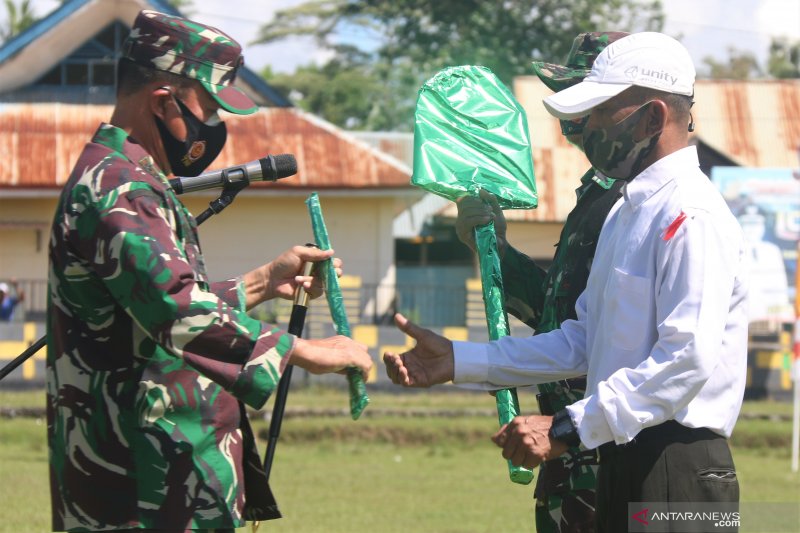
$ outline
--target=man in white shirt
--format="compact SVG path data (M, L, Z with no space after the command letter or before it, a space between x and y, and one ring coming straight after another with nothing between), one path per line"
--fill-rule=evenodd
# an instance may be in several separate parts
M396 325L418 341L415 348L402 354L384 354L388 376L397 384L426 387L451 380L491 389L535 384L587 374L586 397L551 416L521 416L499 430L493 439L512 463L531 468L577 444L600 450L597 498L597 532L626 532L630 517L628 502L738 502L739 488L727 441L737 419L745 387L747 340L745 250L741 229L719 193L699 168L696 150L688 145L695 70L688 52L680 43L662 33L646 32L628 36L609 45L598 57L585 81L545 99L547 111L562 120L591 115L583 133L584 151L594 167L611 178L626 180L623 201L617 203L603 226L587 286L576 305L577 319L564 322L560 330L525 338L505 337L487 344L452 342L397 315Z

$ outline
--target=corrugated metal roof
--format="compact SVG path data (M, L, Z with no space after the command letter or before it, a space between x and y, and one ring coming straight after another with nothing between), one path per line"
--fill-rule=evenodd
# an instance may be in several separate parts
M298 161L298 175L268 186L282 188L386 188L409 187L411 170L401 162L361 142L314 116L296 109L278 108L263 108L249 116L225 115L228 131L228 140L224 149L209 170L243 164L270 154L292 153ZM59 188L65 181L83 147L101 122L108 120L112 113L112 106L56 104L0 104L0 188ZM265 185L257 182L256 187Z
M361 131L350 131L349 134L356 138L405 163L409 168L413 168L414 137L412 133L401 132Z
M723 81L701 80L696 83L695 96L696 103L692 110L696 124L695 135L705 143L731 158L742 166L794 168L798 166L797 150L800 145L800 80L764 81Z
M695 85L695 104L692 110L696 128L693 136L744 166L761 167L798 167L797 149L800 145L800 80L760 80L748 81L698 80ZM515 78L514 94L526 111L533 146L540 148L556 148L569 146L560 133L558 121L547 113L542 103L543 99L553 93L535 77L528 76ZM581 168L575 168L576 176L581 172Z

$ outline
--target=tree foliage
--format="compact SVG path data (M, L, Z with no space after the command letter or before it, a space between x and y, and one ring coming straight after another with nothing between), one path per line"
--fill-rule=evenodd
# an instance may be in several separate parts
M194 0L167 0L167 3L180 12L183 17L190 18L194 15Z
M31 6L31 0L23 0L17 5L14 0L3 0L6 11L6 22L4 26L0 27L0 43L4 43L16 35L29 27L38 20Z
M762 72L757 60L753 54L741 51L734 48L728 48L728 61L719 61L710 56L704 57L703 62L708 68L708 77L715 79L747 80L752 78L761 76Z
M312 66L301 68L293 75L270 80L273 84L296 89L295 103L343 126L354 121L367 129L410 130L416 93L422 83L444 67L465 64L486 66L508 85L515 76L531 74L530 62L534 60L563 61L576 35L583 31L610 30L638 31L662 29L664 19L660 0L509 0L489 2L482 0L319 0L305 2L287 10L279 11L271 22L261 28L255 43L273 43L292 36L310 36L334 53L330 64L316 69L321 78L310 84ZM311 95L337 86L356 93L347 109L331 109L339 106L333 99L323 105L324 97ZM364 86L355 87L361 80Z
M791 42L787 39L773 39L770 47L767 70L774 77L780 79L793 79L800 78L800 41Z
M376 129L380 129L385 125L376 117L371 117L369 113L373 96L381 91L377 80L366 73L370 70L365 68L364 55L352 49L350 53L338 55L321 67L311 65L298 68L294 74L272 74L269 68L265 69L262 74L274 88L295 101L300 103L304 109L319 116L324 116L328 121L352 129L369 129L369 125Z
M707 68L707 77L714 79L722 79L745 80L763 77L765 73L752 53L741 51L731 47L728 51L728 59L720 61L710 56L704 58L703 63ZM774 38L771 42L766 66L766 74L774 78L781 79L800 79L800 41L793 42L785 38Z

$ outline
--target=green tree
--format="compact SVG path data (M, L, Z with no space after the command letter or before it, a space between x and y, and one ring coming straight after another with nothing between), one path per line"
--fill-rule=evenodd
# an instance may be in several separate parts
M0 42L6 42L16 35L29 27L38 20L31 6L31 0L22 0L18 6L13 0L3 0L6 11L6 22L4 26L0 27Z
M348 51L342 50L330 61L321 67L310 65L300 67L292 74L273 74L270 68L266 67L261 74L274 88L290 98L294 104L331 122L352 129L381 129L386 126L369 114L373 96L381 91L377 79L367 74L364 54L354 49Z
M193 0L168 0L169 4L176 9L185 17L191 18L194 13L194 9Z
M791 42L787 39L773 39L770 46L768 64L767 69L770 75L779 79L793 79L800 78L800 41Z
M731 47L728 50L728 61L719 61L710 56L706 56L702 61L708 68L708 77L712 79L722 79L745 80L753 78L761 77L763 73L754 55L748 52L741 51Z
M365 97L352 98L358 105L350 108L345 120L355 121L369 129L408 130L412 127L414 105L417 91L422 83L444 67L464 64L483 65L491 69L505 83L510 84L514 76L531 74L530 61L539 59L560 61L567 55L576 34L601 29L634 31L662 29L664 20L660 0L507 0L501 3L477 0L320 0L305 2L287 10L279 11L271 22L261 28L255 43L273 43L292 36L309 36L333 52L332 69L318 68L326 82L299 90L298 105L307 109L310 102L321 102L323 97L311 96L312 92L326 91L339 84ZM331 117L326 104L314 111L342 126ZM290 75L280 80L285 87L298 88ZM308 65L294 75L307 76L314 67ZM363 87L356 90L353 85L363 81Z

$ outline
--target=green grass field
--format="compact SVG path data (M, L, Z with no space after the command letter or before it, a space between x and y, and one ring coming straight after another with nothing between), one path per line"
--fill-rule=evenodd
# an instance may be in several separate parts
M293 414L285 419L270 482L285 518L262 525L259 532L443 532L534 531L532 486L519 486L508 481L505 463L489 438L497 425L494 417L483 414L494 406L492 398L483 393L401 391L395 394L371 392L371 404L358 422L342 416L313 416L318 408L346 410L347 399L345 391L320 389L292 391L287 404ZM44 420L38 417L0 418L0 499L5 505L0 531L19 533L49 532L49 494ZM790 471L791 422L742 419L737 426L732 443L741 485L743 502L800 502L800 475ZM0 391L0 407L42 407L43 392L8 393ZM745 408L751 414L775 412L775 405L754 403ZM268 426L259 414L252 415L256 431L264 435Z

